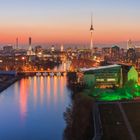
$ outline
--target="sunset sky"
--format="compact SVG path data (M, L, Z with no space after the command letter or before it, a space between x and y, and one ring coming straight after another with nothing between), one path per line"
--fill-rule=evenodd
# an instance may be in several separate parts
M17 36L21 44L27 44L28 37L31 36L33 39L34 43L38 43L42 44L47 43L51 43L70 44L74 43L87 44L90 40L90 31L89 33L90 25L90 16L93 11L93 24L95 29L94 34L94 43L109 43L125 41L131 39L135 41L139 41L140 33L140 0L0 0L0 44L13 44Z

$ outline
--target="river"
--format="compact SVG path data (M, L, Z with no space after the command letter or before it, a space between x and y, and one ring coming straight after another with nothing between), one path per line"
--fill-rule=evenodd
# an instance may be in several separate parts
M23 78L12 85L0 94L0 139L3 140L62 140L63 138L63 132L65 128L66 125L64 119L63 114L66 110L66 108L70 103L71 101L70 96L71 92L67 87L67 80L66 76L56 77L42 77L44 76L38 77L34 76L34 77Z

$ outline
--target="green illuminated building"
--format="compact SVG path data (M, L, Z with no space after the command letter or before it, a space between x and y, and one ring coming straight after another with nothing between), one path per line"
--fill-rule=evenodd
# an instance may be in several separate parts
M134 67L133 66L123 65L107 65L109 66L104 66L93 68L86 69L86 68L81 69L84 75L84 81L85 83L91 90L92 89L91 93L91 96L95 97L97 100L104 101L110 101L127 100L131 100L140 96L140 86L137 84L138 80L138 73ZM108 89L104 90L100 88L102 88L112 88L114 89ZM97 87L93 89L92 88L92 87ZM113 88L114 87L119 87L117 88Z
M100 88L107 88L118 87L122 87L127 81L132 80L137 82L138 80L138 73L134 67L132 66L113 65L109 65L107 66L103 66L91 68L88 69L84 68L80 70L84 73L84 81L87 86L90 87L94 86Z
M87 84L85 85L92 86L103 88L117 86L117 88L120 84L120 74L121 66L119 65L111 65L107 66L101 66L96 68L82 69L80 70L83 71L84 75L84 82Z
M132 66L128 72L128 81L132 80L136 82L138 82L138 73L134 67Z

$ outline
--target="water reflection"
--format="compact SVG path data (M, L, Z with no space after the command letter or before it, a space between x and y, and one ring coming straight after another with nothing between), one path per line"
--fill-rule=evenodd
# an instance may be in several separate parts
M63 96L64 98L64 91L63 88L65 84L66 86L66 80L65 79L67 78L63 77L65 78L61 77L60 78L60 94L62 101L64 100Z
M65 122L63 118L63 112L65 112L66 108L70 103L69 95L70 93L66 85L66 78L67 77L64 76L60 77L33 77L25 78L17 82L4 91L0 96L0 132L0 139L5 140L28 140L26 139L35 140L62 140L63 138L63 132L65 128Z
M33 80L34 81L33 84L33 89L34 97L33 95L34 99L34 106L36 106L37 98L37 92L38 88L37 83L37 77L34 77Z
M18 97L19 85L18 81L17 83L16 81L14 91L15 97Z
M57 101L57 89L58 91L57 82L57 78L58 77L54 76L54 88L53 86L54 92L54 101L55 105ZM59 80L59 79L58 78L58 80Z
M41 104L43 104L44 92L44 79L42 75L40 78L40 100Z
M24 79L20 81L20 105L21 119L24 120L26 116L27 108L27 101L28 87L29 85L27 84L30 84L26 82L28 82L27 79Z
M50 82L50 76L48 76L47 79L47 87L46 85L47 89L47 105L49 105L50 101L50 93L51 95L50 91L51 88L50 85L51 80Z

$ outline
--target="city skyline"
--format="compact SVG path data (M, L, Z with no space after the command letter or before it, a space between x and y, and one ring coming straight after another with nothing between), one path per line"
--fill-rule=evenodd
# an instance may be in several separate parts
M3 140L78 140L121 140L136 140L140 139L139 129L140 127L140 113L139 111L140 105L140 35L139 24L140 26L140 7L140 1L136 0L42 0L0 0L0 68L0 138Z
M124 0L123 2L120 0L113 2L110 0L100 1L102 0L95 0L83 1L77 0L76 2L73 0L69 2L64 0L59 1L53 0L40 0L42 1L34 0L26 1L12 0L14 1L6 0L1 0L1 6L0 4L1 12L0 14L1 18L1 24L0 28L1 32L0 44L14 44L17 37L19 38L19 45L23 45L28 44L27 41L29 36L33 37L33 42L36 44L58 43L59 44L90 44L90 30L89 32L90 24L90 20L91 12L93 12L93 26L95 30L93 34L93 40L94 44L108 44L127 41L128 39L132 39L132 41L139 41L140 30L139 32L138 27L140 21L139 16L140 12L139 7L140 2L136 0L133 1L129 0Z

